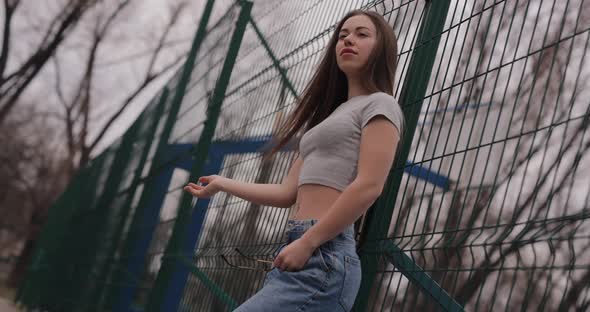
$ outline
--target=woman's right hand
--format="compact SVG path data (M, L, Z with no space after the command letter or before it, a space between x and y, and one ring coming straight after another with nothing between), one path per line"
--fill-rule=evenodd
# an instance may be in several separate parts
M190 193L194 196L200 198L208 198L214 195L222 189L220 185L224 177L217 175L212 175L208 176L203 176L198 178L198 182L204 183L208 184L205 186L194 184L196 183L189 182L189 184L184 187L184 190Z

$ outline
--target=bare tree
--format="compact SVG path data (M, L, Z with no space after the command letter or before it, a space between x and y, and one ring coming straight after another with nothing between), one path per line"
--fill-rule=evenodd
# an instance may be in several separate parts
M180 63L183 58L178 57L162 65L158 65L158 59L168 44L167 40L171 31L187 2L174 3L170 7L170 13L168 21L155 41L156 45L148 53L149 59L144 73L137 83L120 102L114 105L114 111L98 129L93 131L96 135L92 139L89 135L91 131L93 112L101 102L93 97L93 89L97 83L96 71L101 69L97 62L100 53L112 53L102 46L113 29L125 9L129 7L132 1L127 0L120 3L109 12L109 7L105 8L105 12L100 12L95 19L90 41L89 49L82 77L78 83L73 95L69 97L65 94L63 85L61 61L57 55L53 58L55 66L55 89L62 108L62 113L58 115L65 127L70 176L86 164L107 132L138 97L155 82L157 78L163 75Z
M21 255L12 275L13 285L17 285L28 262L41 226L45 221L48 209L79 168L83 167L99 148L102 141L109 137L109 130L118 126L121 118L140 98L148 96L166 74L181 62L186 52L194 27L184 31L178 27L189 12L186 1L180 0L167 3L161 16L166 20L163 24L157 24L158 20L150 20L150 27L141 27L147 32L138 34L131 32L128 22L141 17L143 12L133 9L142 1L75 1L69 0L59 15L51 22L40 48L30 62L23 65L0 84L0 109L5 119L1 121L3 146L10 147L2 152L3 161L0 179L5 186L0 193L0 210L3 215L19 215L20 221L16 222L14 218L3 218L0 222L10 224L17 250L21 249ZM124 85L105 96L96 91L107 84L109 77L102 74L107 70L112 73L133 72L133 66L141 67L141 73L129 80L130 89ZM141 36L149 43L139 52L128 50L133 55L113 61L113 46L120 40L130 41ZM8 19L4 33L11 34L10 26L15 16L22 19L26 18L26 11L22 15L13 15L20 1L6 1ZM24 97L19 97L34 78L39 78L40 92ZM8 48L2 50L3 68L15 67L16 60L7 58L10 52ZM108 115L100 121L100 110L106 106ZM12 38L6 35L3 44L9 48ZM82 55L82 58L71 58L72 54ZM59 134L62 124L65 135ZM80 59L85 66L77 67ZM53 66L43 66L48 60ZM137 26L145 22L137 19ZM124 92L122 99L116 97ZM64 154L62 146L67 146ZM74 71L79 68L80 74Z
M41 114L36 113L34 109L23 106L15 108L11 115L0 128L0 144L2 148L0 155L0 216L0 256L5 257L17 257L23 249L27 253L31 251L32 238L36 238L46 217L48 207L64 189L68 181L64 167L65 163L53 144L55 140L55 130ZM22 277L30 254L24 257L20 257L8 281L9 285L15 286Z
M69 0L63 4L62 9L52 19L44 30L44 34L41 40L22 64L20 64L13 72L6 72L10 59L12 46L17 34L13 34L12 25L15 12L21 3L21 0L4 0L4 14L5 16L3 25L2 50L0 53L0 125L4 122L8 114L18 102L19 97L46 64L57 49L72 32L86 12L95 5L97 1L91 0Z

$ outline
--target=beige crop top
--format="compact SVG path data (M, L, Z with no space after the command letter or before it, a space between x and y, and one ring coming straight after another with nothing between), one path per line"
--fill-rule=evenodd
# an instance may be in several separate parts
M357 176L357 165L360 148L361 129L368 123L370 119L378 115L383 115L395 125L401 135L404 125L404 119L402 111L395 98L383 92L377 92L371 94L352 97L338 107L324 120L306 132L301 138L299 145L299 151L303 161L299 176L298 186L309 183L319 184L331 187L341 191L345 189Z

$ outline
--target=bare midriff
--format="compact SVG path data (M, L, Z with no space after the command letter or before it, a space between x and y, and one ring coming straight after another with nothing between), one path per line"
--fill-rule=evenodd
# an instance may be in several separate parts
M326 186L318 184L303 184L298 189L296 202L295 206L296 212L291 219L295 220L314 219L320 220L326 213L342 192L336 189Z

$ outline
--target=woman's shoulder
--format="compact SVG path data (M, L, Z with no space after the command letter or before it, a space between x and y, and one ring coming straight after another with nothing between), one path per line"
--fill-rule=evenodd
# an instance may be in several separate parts
M375 92L369 96L362 110L360 110L361 122L361 127L363 127L373 116L381 114L389 118L401 131L404 126L404 114L398 102L395 97L384 92Z
M379 92L372 93L369 98L371 101L375 101L392 102L398 105L400 105L399 104L395 97L387 93L381 91L377 91Z
M385 109L399 113L401 112L401 108L399 103L395 97L387 93L379 91L371 94L366 98L364 105L362 105L365 110L373 110L377 108Z

